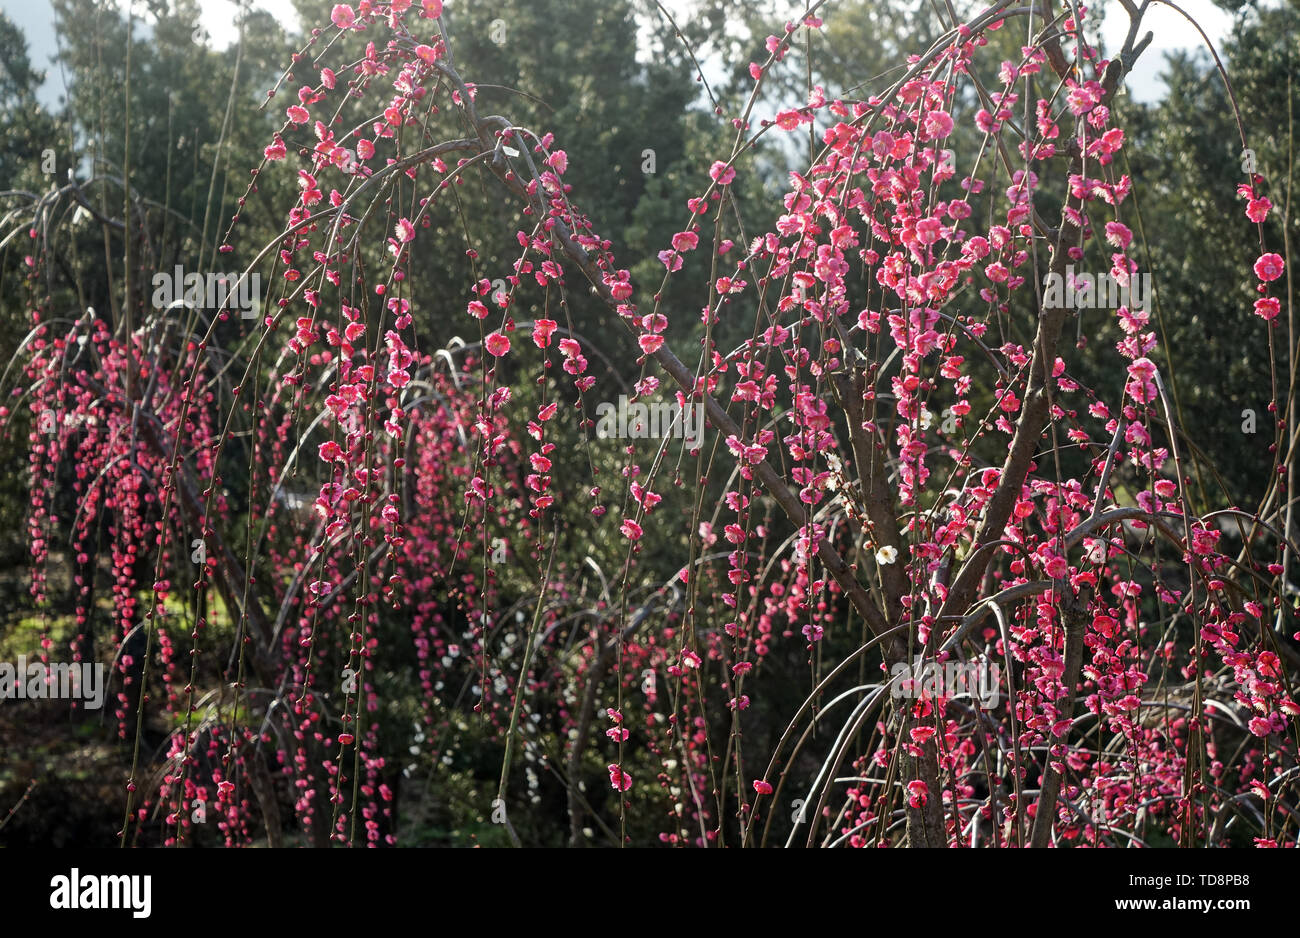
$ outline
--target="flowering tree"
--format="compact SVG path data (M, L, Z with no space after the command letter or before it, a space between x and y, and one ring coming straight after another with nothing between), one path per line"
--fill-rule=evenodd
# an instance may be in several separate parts
M662 281L637 284L570 184L564 140L479 109L477 85L458 67L450 4L337 4L281 82L299 86L254 178L296 172L300 193L276 242L241 251L234 224L221 250L272 286L238 353L223 351L232 311L154 310L129 285L119 316L48 317L37 291L61 190L31 205L33 322L20 393L38 425L31 433L33 590L41 598L51 530L65 531L80 559L78 622L89 615L96 554L111 551L120 734L135 745L122 840L156 824L171 844L195 836L195 802L213 814L227 844L283 837L277 791L288 791L301 832L313 843L392 843L405 744L430 756L433 786L471 719L492 739L500 778L479 809L518 844L521 813L565 811L572 845L654 827L668 844L981 846L1296 844L1296 628L1283 598L1288 552L1284 461L1254 510L1199 508L1186 475L1195 450L1166 396L1159 342L1137 290L1140 279L1115 95L1151 37L1140 29L1149 2L1118 0L1131 25L1121 51L1103 58L1077 4L997 3L948 18L940 41L910 57L872 95L831 97L821 88L759 120L763 85L833 4L817 2L767 42L732 137L660 254ZM481 268L478 234L430 250L464 252L475 270L464 297L421 294L418 267L432 212L477 186L511 199L518 216L510 269ZM1072 367L1064 330L1100 277L1124 290L1109 367L1127 371L1122 398L1103 400ZM781 134L813 141L811 159L790 175L772 231L751 231L732 192L759 140ZM640 368L617 447L595 422L609 384L591 365L622 353ZM783 646L806 656L809 681L802 705L776 713L766 665ZM1254 308L1269 330L1283 311L1284 260L1262 242ZM165 757L151 764L139 731L151 707L172 717ZM599 343L581 334L569 300L587 290L605 306ZM680 427L701 412L703 433L643 432L648 406L667 401ZM466 336L442 348L424 348L414 325L422 311ZM1273 207L1247 167L1237 189L1257 225ZM611 575L584 553L583 540L615 550L622 567ZM951 685L958 672L993 681L979 702ZM657 538L677 552L666 574L643 555ZM953 151L958 120L979 131L974 151ZM667 303L670 282L699 303L698 316ZM76 491L74 518L52 509L61 483ZM1009 32L1018 55L987 61Z

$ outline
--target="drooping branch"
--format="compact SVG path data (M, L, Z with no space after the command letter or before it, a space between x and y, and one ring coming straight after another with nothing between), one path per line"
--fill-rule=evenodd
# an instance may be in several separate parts
M846 561L826 539L818 538L816 546L818 556L875 635L885 635L889 624L885 616L860 583ZM742 437L742 430L712 395L698 386L694 376L665 343L651 355L689 399L702 399L709 422L724 435ZM563 219L553 218L552 235L572 262L582 271L605 304L616 313L620 304L602 277L596 260L576 239ZM765 458L754 466L754 475L779 505L791 523L801 527L809 522L802 502ZM487 164L505 185L544 215L547 208L539 195L530 196L502 153ZM471 104L464 111L475 124L475 130L485 147L497 148L496 134L512 126L501 116L478 118ZM894 661L902 652L897 637L889 637L887 647ZM448 65L441 68L463 89L465 84ZM631 324L619 316L630 332ZM469 96L466 90L462 97L468 102Z
M215 562L207 566L227 608L244 617L251 629L253 644L252 664L258 678L264 680L276 672L271 655L273 643L273 629L254 593L250 592L248 604L244 602L244 587L248 580L248 573L226 543L220 531L212 527L203 528L206 512L196 482L188 466L182 460L179 472L172 472L166 484L173 485L179 497L176 503L188 523L193 525L203 539L205 555L213 557ZM165 464L170 459L172 447L160 419L151 412L139 408L139 426L143 440ZM127 403L86 376L85 381L99 396L101 401Z
M995 492L987 505L974 541L978 545L999 539L1021 494L1049 418L1052 400L1051 375L1062 330L1071 311L1067 300L1056 303L1043 303L1035 336L1027 390ZM991 552L977 550L972 552L957 574L941 612L943 616L961 615L972 605L985 572L992 559ZM1084 202L1082 195L1071 192L1062 211L1060 237L1052 249L1048 266L1048 277L1064 279L1071 249L1082 245L1082 228L1073 220L1082 217ZM1103 77L1101 104L1108 104L1133 61L1134 51L1129 47L1123 55L1109 63ZM1068 146L1072 174L1083 176L1086 160L1075 137Z

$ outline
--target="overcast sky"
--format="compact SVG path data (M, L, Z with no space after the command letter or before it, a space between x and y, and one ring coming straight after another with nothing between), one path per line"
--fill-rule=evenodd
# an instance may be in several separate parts
M1202 40L1194 27L1169 7L1157 4L1150 9L1144 21L1144 27L1153 31L1156 37L1129 79L1129 91L1139 100L1154 100L1163 96L1164 86L1157 76L1163 68L1164 52L1203 46ZM0 6L23 30L27 37L34 65L47 70L47 81L41 98L48 104L55 102L64 89L61 77L48 63L56 49L52 8L49 0L0 0ZM237 31L234 22L235 3L230 0L200 0L202 23L212 36L211 44L219 49L235 41ZM1199 22L1217 49L1230 27L1232 18L1208 0L1184 0L1180 5ZM1128 23L1118 3L1108 2L1103 34L1107 49L1114 49L1121 45ZM254 5L273 14L277 20L288 25L297 23L291 0L254 0ZM689 0L665 0L665 5L675 13L689 5Z

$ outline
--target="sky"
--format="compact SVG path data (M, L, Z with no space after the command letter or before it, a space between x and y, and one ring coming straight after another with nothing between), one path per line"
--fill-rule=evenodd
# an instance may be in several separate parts
M1159 78L1166 52L1203 46L1203 42L1196 29L1179 14L1163 4L1155 4L1144 17L1144 28L1154 31L1155 38L1128 79L1129 92L1138 100L1150 101L1162 98L1166 90ZM58 70L49 66L49 59L56 51L53 10L49 0L0 0L0 7L26 34L35 67L47 69L47 81L40 96L47 105L53 105L64 90ZM213 47L222 48L234 41L237 35L234 19L235 3L231 0L200 0L201 24L209 31ZM1231 17L1208 0L1183 0L1180 6L1199 22L1212 42L1218 47L1231 26ZM1107 0L1102 35L1108 50L1118 49L1127 30L1127 19L1117 2ZM254 0L253 6L267 11L287 25L296 24L297 18L290 0ZM689 0L665 0L665 5L676 15L689 6ZM127 1L117 0L120 7Z

